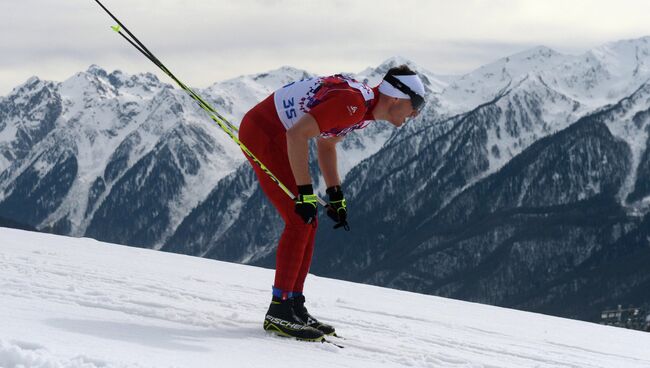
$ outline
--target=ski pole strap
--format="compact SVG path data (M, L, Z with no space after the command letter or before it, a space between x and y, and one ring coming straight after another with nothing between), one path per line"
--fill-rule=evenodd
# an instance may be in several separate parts
M343 227L345 231L350 231L350 229L349 225L347 221L343 221L339 223L338 223L332 228L337 229Z
M326 193L328 194L329 198L329 202L332 207L338 212L342 210L345 211L347 210L347 204L345 199L340 185L336 185L326 189Z
M299 194L296 200L297 203L308 204L310 204L317 208L318 198L316 195L312 194Z

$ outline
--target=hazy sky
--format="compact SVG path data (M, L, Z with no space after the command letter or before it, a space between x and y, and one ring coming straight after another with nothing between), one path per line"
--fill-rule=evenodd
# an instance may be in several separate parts
M153 52L181 79L192 86L205 87L217 81L245 74L261 72L287 65L318 73L357 72L397 55L405 57L435 73L456 74L468 72L481 65L537 45L544 45L563 53L578 54L607 42L650 35L650 1L644 0L454 0L347 0L232 0L103 0L104 4ZM110 71L120 69L130 74L158 69L109 28L114 23L93 0L0 0L0 97L34 74L45 79L61 81L95 63ZM169 79L158 73L165 82Z

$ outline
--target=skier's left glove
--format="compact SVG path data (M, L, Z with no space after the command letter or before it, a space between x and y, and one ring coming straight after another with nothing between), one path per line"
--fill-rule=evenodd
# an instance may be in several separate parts
M327 215L337 224L332 228L337 229L343 227L347 231L349 231L349 226L347 220L347 208L346 201L340 186L337 185L327 188L326 192L329 197L329 204L327 208Z

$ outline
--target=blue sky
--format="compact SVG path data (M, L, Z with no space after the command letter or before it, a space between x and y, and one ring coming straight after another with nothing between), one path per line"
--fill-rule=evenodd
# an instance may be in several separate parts
M650 2L642 0L595 1L577 0L492 0L488 1L470 0L442 1L436 0L319 0L193 0L103 0L104 4L112 11L173 71L189 85L205 87L215 82L243 74L256 73L288 65L316 73L357 72L393 56L405 57L437 74L461 74L504 56L543 44L562 53L579 54L604 43L650 35L650 24L644 15L650 14ZM129 73L155 71L155 67L108 28L115 23L91 0L5 0L0 3L0 96L33 75L46 79L60 81L96 63L109 71L119 69Z

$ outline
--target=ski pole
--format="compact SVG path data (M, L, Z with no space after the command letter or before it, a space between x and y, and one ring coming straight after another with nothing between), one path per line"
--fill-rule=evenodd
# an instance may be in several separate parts
M189 87L183 83L151 52L129 31L127 27L108 10L99 0L94 1L119 25L110 27L125 39L134 47L163 71L167 75L183 90L191 96L198 104L223 131L241 148L243 152L253 160L260 168L264 172L294 201L296 196L243 144L232 131L238 132L238 129L222 116L200 96ZM330 207L324 200L317 196L319 204L325 207ZM133 39L130 39L121 31L122 29Z

